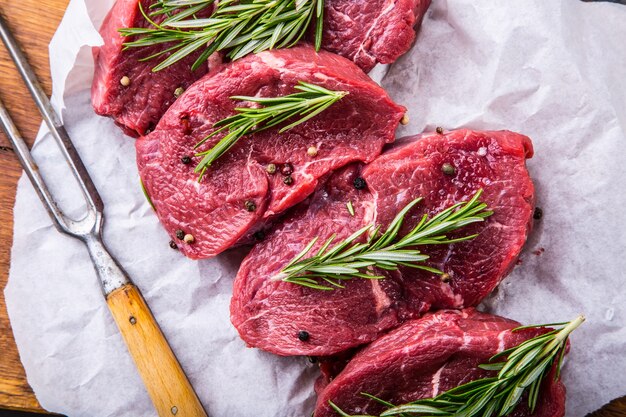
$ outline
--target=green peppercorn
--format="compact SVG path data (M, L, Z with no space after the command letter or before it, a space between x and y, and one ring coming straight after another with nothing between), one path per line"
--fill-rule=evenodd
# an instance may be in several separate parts
M271 163L269 164L268 164L266 168L266 172L271 175L275 174L277 170L277 166L275 164Z
M284 176L283 183L287 185L291 185L293 183L293 179L290 175L285 177Z
M452 164L448 163L444 163L441 168L443 173L450 176L455 175L456 171L455 167Z

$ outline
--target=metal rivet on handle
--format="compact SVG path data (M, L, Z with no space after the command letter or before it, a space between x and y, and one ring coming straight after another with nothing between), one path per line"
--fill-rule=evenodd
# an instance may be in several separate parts
M130 316L129 321L132 325L135 325L137 321L135 317L134 316Z
M171 413L174 415L176 415L178 411L178 408L175 406L174 405L171 409Z

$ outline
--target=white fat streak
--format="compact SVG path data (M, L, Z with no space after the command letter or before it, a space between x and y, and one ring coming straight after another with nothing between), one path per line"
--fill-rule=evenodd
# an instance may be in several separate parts
M504 337L508 332L510 330L505 330L499 333L497 338L498 340L498 352L499 352L503 351L505 346Z
M444 364L443 366L439 368L437 372L433 375L431 382L433 388L432 389L431 397L433 398L437 396L439 393L439 384L441 375L446 365Z
M359 47L359 49L355 55L357 57L362 53L368 56L373 56L369 52L365 50L364 46L367 41L370 37L371 33L375 27L377 27L380 20L387 14L394 9L395 5L395 0L388 0L385 8L371 25L366 34L363 41Z

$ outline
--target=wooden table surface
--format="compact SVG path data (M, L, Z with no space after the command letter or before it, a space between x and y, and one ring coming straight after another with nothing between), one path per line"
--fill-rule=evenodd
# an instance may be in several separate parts
M8 23L24 50L39 79L47 93L51 93L48 53L48 44L61 19L69 0L0 0L0 12ZM18 355L7 314L3 291L0 291L0 408L5 408L43 412L26 380L25 374ZM13 225L13 209L16 185L22 170L6 138L0 132L0 164L1 168L0 183L0 246L0 289L4 289L8 277ZM21 81L4 47L0 47L0 97L10 111L13 118L25 139L31 146L41 122L41 118L26 88Z
M48 53L48 45L53 34L60 21L69 0L1 0L0 5L0 12L8 23L21 45L48 95L51 93ZM27 382L16 347L7 314L3 291L0 291L0 409L12 409L44 413ZM22 170L6 138L0 132L0 220L0 275L0 290L5 288L8 277L13 225L13 209L16 185ZM30 146L33 142L41 122L41 118L30 98L4 48L0 46L0 97L9 109L13 118ZM611 417L626 416L626 396L608 405L599 412L593 413L594 417Z

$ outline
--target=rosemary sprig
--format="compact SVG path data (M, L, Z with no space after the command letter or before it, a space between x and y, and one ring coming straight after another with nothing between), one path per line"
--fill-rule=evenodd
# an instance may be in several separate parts
M164 0L155 2L151 15L146 14L140 4L140 10L152 27L146 28L129 28L119 29L123 36L137 36L138 38L124 44L125 48L143 47L171 42L174 45L144 59L149 60L171 52L174 52L152 69L158 71L175 63L197 50L204 50L191 67L193 71L206 61L211 54L217 51L228 50L227 56L234 60L238 59L248 54L276 48L287 48L293 46L305 35L314 15L316 20L315 45L317 50L321 47L324 0L223 0L219 1L213 14L207 18L198 18L196 13L214 4L214 0ZM160 23L156 23L153 17L167 13L167 18Z
M473 223L484 221L493 212L486 210L486 204L479 201L482 190L478 190L469 202L456 203L429 219L426 213L414 228L403 237L398 236L406 215L422 198L415 199L398 213L385 232L379 235L380 226L367 225L331 248L336 235L332 235L313 256L303 259L318 241L318 237L314 238L281 272L272 278L320 290L331 290L337 287L342 287L341 282L355 278L374 279L381 279L385 276L368 274L367 270L374 267L386 270L397 270L400 265L424 270L441 275L443 271L420 264L429 258L414 247L423 245L448 244L473 239L477 234L451 239L447 235L451 232ZM358 244L357 240L367 232L371 232L366 242Z
M158 1L154 1L149 7L152 11L150 14L151 17L162 15L166 15L168 16L163 23L179 20L189 17L194 17L199 12L214 4L216 0L162 0ZM140 2L139 7L142 7Z
M538 401L541 384L556 363L555 379L559 377L562 363L569 335L584 322L585 318L581 315L571 322L557 324L563 327L535 337L493 356L487 364L479 365L482 369L498 371L497 376L474 380L445 392L433 398L418 400L407 404L396 406L371 395L363 393L362 395L375 400L389 408L377 417L403 416L407 417L430 416L480 417L505 416L511 413L520 402L523 394L528 393L527 399L531 415L535 411ZM330 400L331 407L342 417L376 417L374 416L352 416L343 411ZM522 326L512 331L528 328L541 328L549 325ZM491 363L495 360L500 360L505 357L505 361Z
M314 117L348 94L344 91L334 91L312 84L301 81L294 88L300 92L284 96L272 98L240 96L230 97L234 100L256 103L264 107L241 107L235 108L236 114L214 124L216 130L195 145L196 149L208 140L223 131L228 132L217 144L207 151L200 152L195 156L204 156L195 169L195 173L200 173L200 180L207 168L233 146L242 137L248 134L259 132L274 127L295 117L300 116L300 118L281 128L278 133L284 132Z

